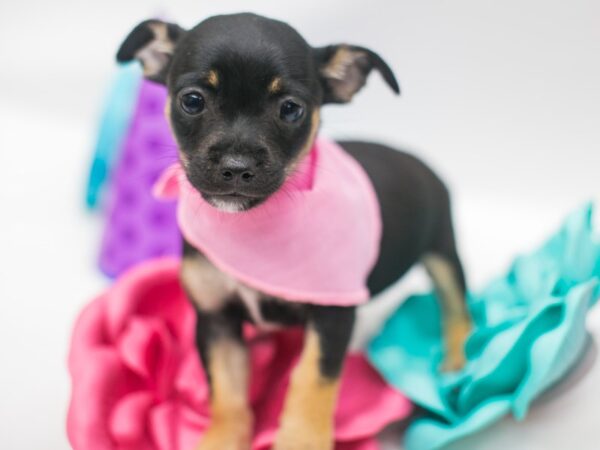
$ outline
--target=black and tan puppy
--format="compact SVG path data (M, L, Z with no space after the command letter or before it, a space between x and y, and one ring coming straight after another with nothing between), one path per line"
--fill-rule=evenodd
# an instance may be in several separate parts
M376 53L366 48L345 44L313 49L294 29L284 23L250 14L211 17L190 30L156 20L140 23L128 36L118 52L118 61L140 60L146 77L168 86L169 98L166 112L180 150L180 159L190 182L212 206L229 211L242 211L255 207L279 189L300 158L310 150L320 122L320 108L327 103L347 103L363 87L370 72L375 68L395 93L400 91L391 69ZM255 291L256 307L251 309L242 298L248 288L215 267L197 250L185 242L182 281L197 311L197 345L211 383L213 424L199 445L202 450L249 450L253 422L247 401L248 358L241 335L242 321L307 326L306 339L302 357L293 374L274 450L332 450L333 414L337 395L338 379L355 319L354 307L331 307L286 302ZM379 258L367 282L373 296L395 282L416 262L424 262L442 299L446 345L445 369L454 370L463 364L463 344L471 326L464 304L465 282L454 240L448 194L443 184L425 165L413 157L385 146L361 142L340 142L341 146L360 163L370 178L380 202L383 226Z

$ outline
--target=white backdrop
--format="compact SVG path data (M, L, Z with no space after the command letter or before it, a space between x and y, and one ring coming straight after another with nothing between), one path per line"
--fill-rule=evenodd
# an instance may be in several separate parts
M0 2L0 447L12 450L67 449L64 426L69 387L65 361L70 329L78 310L108 282L97 273L95 261L101 222L83 210L83 187L101 101L113 70L114 54L123 36L140 20L161 13L188 27L208 15L249 10L289 21L315 46L344 41L368 46L381 54L395 70L404 93L394 98L376 74L351 106L325 108L323 132L335 137L365 137L403 146L427 159L452 185L460 244L470 280L476 288L504 267L517 252L530 249L557 226L565 213L600 194L600 4L599 0L426 0L314 1L291 2L226 0L218 1L6 1ZM508 419L488 432L458 445L456 449L593 449L600 437L596 422L600 412L599 367L593 366L589 375L558 397L541 403L524 424L517 425ZM600 337L600 315L596 309L589 324Z

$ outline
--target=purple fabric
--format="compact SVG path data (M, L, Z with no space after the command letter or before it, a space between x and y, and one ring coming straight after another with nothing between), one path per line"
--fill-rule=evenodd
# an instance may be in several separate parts
M176 204L156 200L152 194L152 188L162 171L177 160L177 148L164 115L164 109L167 93L164 86L148 81L142 81L132 121L124 141L120 157L112 176L106 215L107 220L100 251L100 269L110 277L117 276L135 264L154 257L181 255L181 238L176 219Z

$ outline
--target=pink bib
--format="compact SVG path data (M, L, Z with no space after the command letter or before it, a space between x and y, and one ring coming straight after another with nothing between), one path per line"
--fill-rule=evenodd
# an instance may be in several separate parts
M179 164L172 165L162 174L155 187L155 195L161 198L178 198L177 218L182 233L189 243L196 247L218 268L251 287L264 293L290 301L328 305L355 305L366 301L369 297L366 280L378 256L381 233L381 221L378 201L370 181L360 165L337 144L319 137L310 152L280 189L262 204L247 211L233 213L220 211L205 201L189 182Z

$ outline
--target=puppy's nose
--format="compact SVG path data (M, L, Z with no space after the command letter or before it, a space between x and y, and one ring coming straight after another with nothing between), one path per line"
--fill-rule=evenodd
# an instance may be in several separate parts
M249 157L241 155L237 155L235 156L224 156L221 162L220 168L220 172L223 179L228 182L235 182L239 181L246 182L250 182L254 177L254 167L255 169L254 161Z

